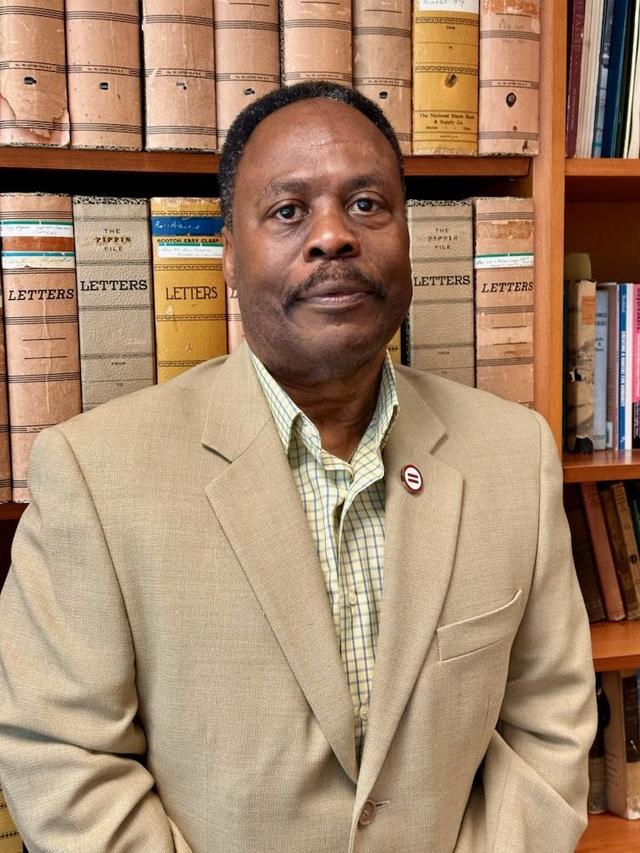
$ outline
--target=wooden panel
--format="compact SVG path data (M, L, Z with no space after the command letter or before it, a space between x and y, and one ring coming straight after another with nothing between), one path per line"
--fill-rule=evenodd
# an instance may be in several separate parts
M640 159L593 158L592 159L572 159L566 161L566 179L565 184L567 201L640 201Z
M609 671L627 668L640 668L640 621L636 620L630 621L625 620L621 622L599 622L591 625L592 653L595 671Z
M591 256L593 276L599 281L631 281L640 282L640 198L635 202L616 203L610 202L568 202L566 206L565 242L566 252L588 252Z
M629 853L640 850L640 821L628 821L615 815L607 814L589 816L589 825L576 849L576 853Z
M632 451L622 451L607 450L603 451L597 451L592 454L563 454L564 483L574 483L610 480L640 479L640 450Z

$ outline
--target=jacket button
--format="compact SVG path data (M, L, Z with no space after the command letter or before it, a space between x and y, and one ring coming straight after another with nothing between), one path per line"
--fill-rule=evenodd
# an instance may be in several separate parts
M367 800L364 805L361 811L358 822L361 825L365 826L371 824L375 818L376 810L376 803L372 800Z

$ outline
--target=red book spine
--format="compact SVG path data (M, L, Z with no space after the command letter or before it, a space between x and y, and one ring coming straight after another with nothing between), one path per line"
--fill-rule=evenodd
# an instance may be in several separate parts
M567 85L567 111L565 144L567 157L574 157L576 150L580 81L584 24L585 18L585 0L573 0L572 8L571 29L569 49L569 67Z

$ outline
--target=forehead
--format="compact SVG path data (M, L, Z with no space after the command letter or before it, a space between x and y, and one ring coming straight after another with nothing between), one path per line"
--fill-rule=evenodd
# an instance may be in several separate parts
M389 141L373 123L355 108L342 102L318 98L298 102L279 109L261 122L253 132L245 148L238 167L236 185L241 182L245 188L267 183L278 177L309 171L316 173L359 171L375 166L377 170L388 175L390 180L400 182L400 174L395 153Z

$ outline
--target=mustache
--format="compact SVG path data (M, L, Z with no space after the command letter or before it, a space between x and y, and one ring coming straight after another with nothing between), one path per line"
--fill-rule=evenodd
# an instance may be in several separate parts
M325 264L316 268L301 282L286 292L281 303L285 311L289 311L296 301L305 296L317 286L326 282L335 281L351 282L362 286L364 290L373 294L383 300L387 294L387 289L383 282L365 273L353 264L346 262L340 262L338 266Z

